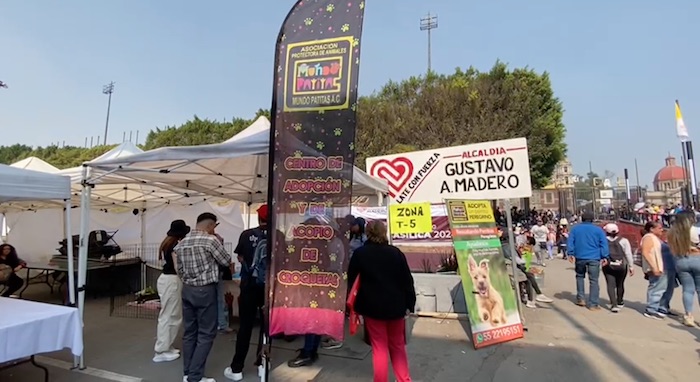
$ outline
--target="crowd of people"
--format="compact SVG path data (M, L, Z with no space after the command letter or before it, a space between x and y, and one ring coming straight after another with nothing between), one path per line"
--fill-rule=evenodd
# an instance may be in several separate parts
M685 310L679 317L684 325L692 327L696 326L692 312L695 297L700 304L700 231L696 226L696 213L692 210L685 210L675 214L668 231L664 230L663 224L659 221L648 221L643 228L643 236L639 245L642 273L648 282L646 307L643 313L646 317L659 320L678 315L669 308L677 285L682 287L682 302ZM601 268L606 280L611 312L619 312L624 305L624 286L626 277L635 275L631 243L626 239L619 236L619 229L616 224L610 223L601 228L593 222L593 215L585 212L582 216L582 223L573 227L570 232L567 251L571 262L575 264L576 284L577 290L576 303L594 311L601 309L599 302L599 277ZM589 282L589 295L585 297L585 279L587 275Z
M203 213L198 217L193 230L182 220L173 221L160 247L163 270L156 284L161 302L153 362L168 362L183 358L183 382L215 382L204 374L207 359L217 333L226 331L228 323L221 320L222 281L227 273L236 274L234 258L224 248L222 238L216 233L217 217L210 213ZM378 220L365 224L364 220L348 216L351 234L347 244L350 251L348 271L348 292L356 282L359 286L352 310L363 317L366 341L371 345L374 368L374 382L388 382L388 364L390 359L397 382L411 382L406 350L405 317L414 311L416 298L413 280L405 255L397 248L388 243L386 225ZM243 231L234 251L241 266L240 272L239 325L233 359L223 374L229 380L242 381L255 322L263 322L262 311L265 301L265 273L268 268L266 243L268 235L268 207L264 205L257 210L259 226ZM320 333L283 333L279 338L290 340L299 335L304 335L304 345L297 356L288 362L288 366L294 368L312 365L318 358L318 348L337 349L343 344L329 338L324 341ZM259 340L254 364L258 369L258 374L262 373L261 344ZM175 348L174 343L182 325L184 329L181 350Z

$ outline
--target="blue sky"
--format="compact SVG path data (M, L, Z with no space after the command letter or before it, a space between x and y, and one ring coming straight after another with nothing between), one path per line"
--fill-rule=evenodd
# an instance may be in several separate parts
M367 0L360 88L364 95L376 90L389 79L399 80L425 72L427 36L418 27L420 17L430 11L438 14L440 26L433 34L433 69L443 73L471 65L487 71L498 58L512 66L527 66L550 73L556 95L564 102L569 152L576 173L585 173L591 160L595 171L609 170L621 176L627 166L634 182L634 158L639 160L641 184L648 184L668 153L680 157L680 145L675 137L673 101L679 98L691 136L700 137L700 76L696 75L700 54L700 26L696 23L700 2L688 0L619 0L615 1L511 0L490 1L440 0ZM274 41L292 0L108 1L80 0L3 0L0 4L0 78L10 89L0 89L0 144L46 145L56 141L83 146L85 137L103 135L107 98L101 91L104 84L115 80L109 142L121 142L123 131L140 131L141 140L153 127L180 124L194 115L221 120L236 116L251 117L258 108L270 108Z

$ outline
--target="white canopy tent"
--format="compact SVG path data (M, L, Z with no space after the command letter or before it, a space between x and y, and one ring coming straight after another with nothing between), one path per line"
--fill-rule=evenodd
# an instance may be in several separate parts
M264 202L267 198L268 168L268 156L270 141L270 122L264 117L260 117L248 128L223 143L197 146L173 147L165 147L122 158L89 161L85 165L94 171L95 176L86 178L88 182L109 182L111 176L129 178L136 182L164 185L205 194L252 203ZM369 195L386 194L389 189L385 180L372 177L355 166L354 170L353 195ZM308 155L318 154L299 141L299 151Z
M47 173L55 173L61 171L56 167L39 158L32 156L11 164L12 167L19 168Z
M63 201L65 205L65 225L67 227L66 238L69 241L72 237L70 230L71 191L69 178L64 176L33 171L4 165L0 165L0 212L5 204L11 202L24 202L37 200L50 201ZM68 246L67 256L68 260L68 275L69 301L73 307L75 304L75 276L73 266L73 251L72 246Z
M261 117L248 128L223 143L197 146L175 147L165 147L149 151L116 158L98 158L83 165L81 180L82 189L80 205L81 209L81 217L78 282L79 290L78 300L81 307L84 300L83 288L86 280L87 254L86 238L88 234L86 225L93 191L107 184L121 184L130 183L155 187L162 192L180 192L183 197L207 195L219 198L246 202L249 207L253 203L265 202L267 198L270 136L270 123L265 117ZM372 177L354 166L353 195L385 195L388 191L388 186L385 180ZM299 141L299 152L308 155L319 155L319 154Z

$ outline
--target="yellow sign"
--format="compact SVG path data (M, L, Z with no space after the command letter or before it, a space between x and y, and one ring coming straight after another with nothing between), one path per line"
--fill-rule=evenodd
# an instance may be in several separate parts
M408 234L429 233L433 232L433 228L430 203L411 203L409 204L400 204L390 205L389 212L391 234Z
M466 208L469 223L491 223L495 221L492 207L490 201L480 200L478 201L464 201Z

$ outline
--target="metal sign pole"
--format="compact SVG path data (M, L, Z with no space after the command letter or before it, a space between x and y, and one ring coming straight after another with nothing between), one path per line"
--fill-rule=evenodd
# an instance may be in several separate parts
M511 254L511 264L513 276L514 289L515 297L522 325L523 325L523 330L527 330L525 319L523 314L522 305L520 294L520 288L517 279L517 274L518 270L516 260L516 256L518 256L515 244L514 233L511 211L511 203L509 199L505 199L504 201L506 212L506 218L508 233L508 237Z

